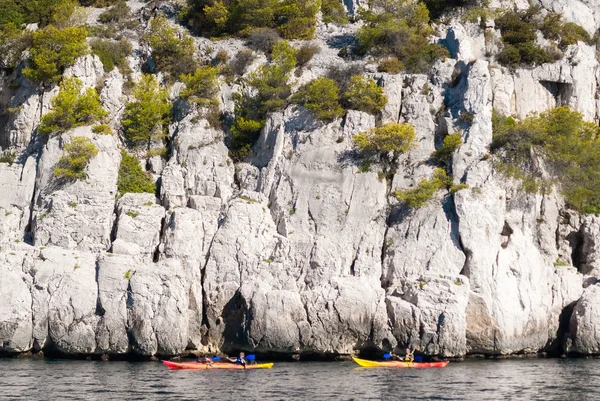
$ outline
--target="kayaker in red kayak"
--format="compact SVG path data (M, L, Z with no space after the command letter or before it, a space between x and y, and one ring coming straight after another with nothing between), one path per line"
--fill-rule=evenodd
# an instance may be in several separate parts
M244 352L240 352L239 357L235 358L236 357L228 357L228 359L229 361L242 366L246 367L247 362L245 358L245 354Z
M408 349L407 347L405 358L404 357L405 362L411 362L411 364L414 360L414 354L409 347Z

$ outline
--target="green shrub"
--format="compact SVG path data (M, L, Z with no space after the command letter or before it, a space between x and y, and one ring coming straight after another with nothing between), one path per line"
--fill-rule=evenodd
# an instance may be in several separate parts
M97 124L99 125L94 125L92 128L92 132L96 134L103 135L113 135L113 131L112 129L109 125L105 124Z
M532 116L518 122L510 117L503 117L494 111L493 118L493 140L491 148L496 157L495 167L506 175L523 180L524 188L528 192L548 191L555 181L569 205L586 213L600 213L600 178L597 173L600 169L600 142L598 138L599 129L595 123L584 121L580 113L563 106L548 111L538 116ZM546 171L551 174L551 180L546 179L540 170L538 157L543 159Z
M436 159L439 163L445 164L449 162L453 156L456 150L462 145L463 141L461 136L459 132L455 132L446 136L443 141L443 145L432 154L432 157Z
M197 67L197 63L194 58L195 48L194 41L192 37L185 33L180 35L177 29L170 27L165 17L160 16L153 19L150 24L150 32L143 36L152 49L152 60L156 63L157 69L165 74L170 78L174 80L182 74L189 74L194 72Z
M230 144L230 156L235 160L241 160L247 156L251 146L256 140L265 121L267 113L283 108L287 104L287 100L291 93L291 89L288 83L291 72L296 64L296 50L285 40L277 43L273 49L271 62L262 66L248 77L247 85L252 90L237 96L235 110L236 120L231 129L232 136Z
M313 37L316 26L316 15L320 7L320 2L316 0L303 1L297 0L230 0L226 1L212 0L188 0L188 7L180 14L180 18L192 28L201 34L207 36L238 35L247 36L256 28L265 28L276 29L285 39L309 39Z
M297 51L286 41L281 41L275 45L272 54L272 62L262 66L248 78L248 85L257 91L257 100L260 107L256 112L263 117L268 112L276 110L285 106L285 101L291 93L291 89L288 83L291 72L296 64L296 55Z
M474 121L474 115L472 112L466 111L464 112L462 112L459 116L459 121L470 124Z
M581 40L587 42L591 40L589 34L579 25L572 23L563 23L561 15L551 12L540 21L540 6L532 6L528 9L520 11L508 10L503 13L496 20L496 25L501 31L504 48L497 58L500 63L509 67L515 68L521 65L538 65L556 60L559 52L551 48L543 48L536 44L536 34L539 29L546 38L557 42L560 49L564 50L568 46L574 44Z
M26 23L38 23L40 27L44 27L49 24L58 25L70 18L78 3L74 0L38 0L34 1L20 0L0 0L0 30L5 24L12 23L16 26L20 26Z
M346 10L343 4L338 0L322 0L321 5L322 21L327 24L331 23L338 24L345 24L349 23Z
M315 54L319 53L321 49L318 45L314 44L303 44L298 50L296 58L298 67L303 67L308 64Z
M65 155L61 157L57 165L54 169L54 174L57 178L69 180L80 180L88 178L85 170L91 158L98 154L98 150L88 137L77 136L72 138L70 142L64 145Z
M380 154L385 155L391 152L394 160L398 157L400 153L404 153L414 147L416 142L416 135L414 127L408 123L396 123L390 122L379 127L373 128L366 132L362 132L354 135L353 140L354 145L360 152L368 154Z
M354 76L361 75L364 71L364 67L357 63L351 63L353 64L341 65L337 65L330 66L326 74L326 77L334 80L340 89L340 93L343 94L349 90L351 79Z
M123 150L121 150L121 161L119 169L117 184L119 194L132 193L156 193L156 185L148 173L143 170L137 158L129 154Z
M387 103L388 99L383 93L383 88L377 85L377 83L371 78L366 78L362 76L352 76L350 82L349 90L344 94L345 102L350 109L358 110L372 114L376 114L384 108Z
M432 64L438 59L449 55L448 50L438 44L430 43L429 38L434 31L429 24L429 13L425 4L419 3L416 7L410 0L400 0L396 3L385 0L372 0L370 4L370 11L362 9L358 12L360 17L366 24L358 30L357 35L360 46L359 53L370 53L375 56L392 56L397 58L404 66L408 73L428 73Z
M108 24L110 23L115 24L119 24L131 18L131 10L125 1L119 1L112 7L108 10L99 15L98 21L104 24Z
M60 91L51 101L52 110L42 116L38 131L40 134L45 135L68 130L72 128L89 124L99 120L105 117L107 113L102 108L99 96L95 89L89 88L82 93L83 84L79 79L72 77L70 78L64 78L60 85Z
M218 69L210 66L204 66L199 68L192 74L183 75L179 78L187 87L181 91L181 97L185 98L201 106L206 107L211 105L218 106L218 100L215 98L219 90L217 74L218 74Z
M0 163L6 163L10 165L12 165L14 162L16 158L16 153L12 152L7 152L9 153L4 153L0 158Z
M110 72L117 66L121 72L126 73L129 71L129 67L127 57L132 54L132 49L131 45L127 40L123 39L119 41L114 41L101 39L97 39L90 42L91 49L93 54L97 55L100 59L106 72Z
M576 44L579 40L590 43L591 39L588 33L583 27L571 22L566 23L562 21L562 17L560 14L549 12L544 18L539 28L542 32L545 38L559 42L559 47L564 50L570 45Z
M408 207L413 208L420 208L426 205L429 200L433 198L434 195L438 190L451 184L451 180L443 169L434 169L433 177L430 179L422 179L415 188L411 189L396 191L395 195L398 200L407 204Z
M381 61L378 66L378 72L385 72L391 74L397 74L402 71L403 67L402 63L395 57L390 57Z
M8 23L0 28L0 68L14 69L20 61L24 51L31 46L32 36L31 32L29 31L18 29L16 25L12 23Z
M73 27L61 29L54 28L53 26L49 26L44 29L37 31L32 34L32 46L30 50L30 67L23 69L23 75L33 81L45 85L58 83L65 68L74 64L75 60L79 57L88 53L87 32L85 28L79 27Z
M229 55L227 51L223 49L220 49L216 54L213 60L213 64L216 66L221 65L225 65L229 60Z
M321 5L320 0L309 0L305 1L295 0L282 0L276 14L276 19L277 29L285 39L297 39L304 40L313 39L316 28L316 15L320 9Z
M164 137L164 127L169 123L171 106L168 100L168 94L166 90L160 88L158 83L153 75L143 75L139 83L135 86L133 94L135 100L126 104L123 122L125 138L132 144L148 143L155 138L160 138Z
M312 81L299 90L294 96L294 100L308 109L319 119L325 121L331 121L343 115L344 111L340 103L339 88L332 79L322 77Z
M231 128L232 139L229 154L232 159L236 161L240 161L246 158L250 151L251 146L258 138L263 125L260 121L252 120L246 120L243 116L236 119L235 123Z

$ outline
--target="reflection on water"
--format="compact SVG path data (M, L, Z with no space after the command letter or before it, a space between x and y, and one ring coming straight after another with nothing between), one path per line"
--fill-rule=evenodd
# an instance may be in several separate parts
M347 400L392 399L445 400L568 400L600 399L600 390L596 387L600 376L600 360L570 360L548 359L504 360L499 361L477 360L449 364L445 369L363 369L350 362L330 363L321 362L278 363L270 370L236 371L171 371L158 362L95 362L81 361L0 359L1 384L0 399L25 399L29 400L66 399L104 400L113 399L144 400L201 400L205 399L282 400L286 399L305 400L338 399Z

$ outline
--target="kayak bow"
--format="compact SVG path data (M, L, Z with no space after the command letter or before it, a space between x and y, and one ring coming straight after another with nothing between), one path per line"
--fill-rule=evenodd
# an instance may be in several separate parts
M275 363L271 363L253 364L254 365L247 364L246 367L232 363L224 362L213 362L212 364L195 362L179 362L163 361L164 365L173 370L188 369L200 370L221 369L231 369L235 370L254 369L270 369Z
M448 365L449 361L433 362L414 362L392 361L382 361L384 362L373 361L352 357L355 362L362 367L369 368L379 367L398 368L442 368Z

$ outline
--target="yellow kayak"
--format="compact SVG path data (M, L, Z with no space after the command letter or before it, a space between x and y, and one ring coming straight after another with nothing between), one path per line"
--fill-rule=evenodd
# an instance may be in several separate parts
M373 361L352 357L353 360L362 367L369 368L381 367L396 368L442 368L448 365L449 361L431 362L414 362L392 361Z

